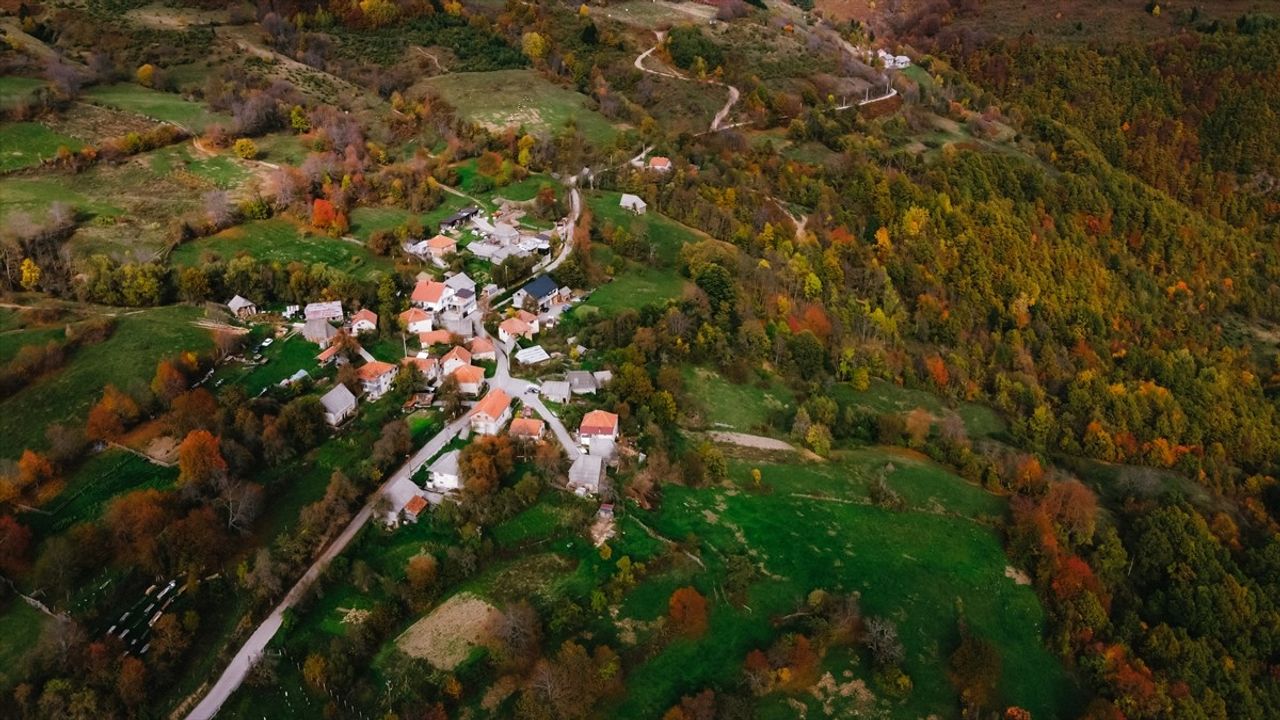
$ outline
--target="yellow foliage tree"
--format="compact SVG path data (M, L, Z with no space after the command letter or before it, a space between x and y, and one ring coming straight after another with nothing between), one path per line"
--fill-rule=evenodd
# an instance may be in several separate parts
M236 155L243 159L253 159L258 156L259 151L254 142L248 138L241 138L236 140L233 146L233 150Z
M42 274L42 270L35 261L30 258L24 258L21 264L21 284L23 288L29 291L35 290L41 280Z
M154 65L148 63L139 67L136 72L136 79L138 83L144 86L149 87L153 86L156 69Z
M530 31L523 34L522 39L522 50L526 56L533 60L540 60L545 56L548 49L548 44L546 39L539 33L535 31Z

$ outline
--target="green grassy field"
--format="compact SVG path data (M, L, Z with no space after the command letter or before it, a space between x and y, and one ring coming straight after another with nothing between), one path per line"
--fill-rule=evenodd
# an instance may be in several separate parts
M201 264L207 257L215 256L228 260L242 253L264 261L276 261L287 265L292 262L324 265L360 277L368 277L377 272L390 272L394 266L388 258L376 256L361 244L318 234L306 233L300 224L284 218L274 218L269 220L255 221L223 231L210 237L183 244L175 248L169 259L176 265L183 266Z
M72 150L78 150L83 146L80 141L54 131L42 124L34 122L0 123L0 173L37 165L55 156L59 147L65 146Z
M267 363L259 365L245 365L228 363L219 367L214 380L223 380L242 386L251 397L291 376L300 369L306 369L313 378L318 378L327 371L319 367L315 357L321 352L317 345L308 341L299 333L282 340L278 340L261 352Z
M124 492L147 488L163 488L172 486L176 481L178 472L176 468L167 468L153 464L133 453L119 449L110 449L92 457L80 466L68 481L65 491L43 509L48 513L32 513L23 517L23 521L42 537L61 532L78 523L99 518L107 502Z
M359 207L353 210L350 217L352 235L362 240L367 240L372 233L381 230L391 231L411 220L415 220L426 229L435 230L443 219L463 208L471 205L469 200L446 192L443 202L438 207L423 213L416 213L400 207Z
M42 79L16 76L0 76L0 108L7 107L29 97L34 94L36 90L47 85Z
M86 98L92 102L128 111L159 120L176 124L196 133L203 132L208 126L216 123L230 124L230 117L210 110L200 103L189 101L176 94L156 91L131 83L118 84L92 87L85 92Z
M927 391L904 388L877 378L873 379L867 392L859 392L847 383L835 383L830 390L833 397L841 402L859 406L876 413L895 412L906 412L920 407L939 417L950 412L957 413L972 437L995 437L1003 434L1007 428L1004 420L990 407L973 403L958 403L955 408L948 408L940 397Z
M0 364L6 363L13 359L22 347L27 345L44 344L51 340L61 341L65 334L64 327L43 327L26 329L0 331Z
M25 447L45 447L44 430L49 424L57 422L82 423L91 405L97 402L105 384L114 384L124 390L151 382L157 360L183 350L204 350L212 345L209 331L191 323L202 315L198 309L184 305L126 312L120 315L114 335L104 342L79 348L62 369L0 400L0 458L17 458Z
M5 639L0 644L0 685L5 686L19 677L23 670L22 658L35 646L45 625L50 621L48 617L18 598L11 596L0 610L0 638Z
M521 69L488 72L452 73L423 81L422 86L438 93L457 108L462 116L497 130L513 125L535 132L558 132L571 118L575 123L589 141L600 144L608 142L617 132L607 119L589 108L590 101L584 95L552 83L533 70Z
M150 154L149 161L151 170L158 175L167 175L175 171L186 171L222 189L234 188L242 183L249 177L250 172L230 156L196 157L187 143L160 149Z
M732 490L667 487L662 511L645 518L656 530L671 538L697 537L708 572L651 580L661 586L653 599L638 596L623 607L642 621L665 609L660 601L671 587L691 581L709 595L726 553L742 547L744 538L773 579L762 579L749 590L748 609L717 605L705 637L673 643L628 675L628 693L614 716L621 718L654 718L681 696L709 684L732 684L740 677L742 658L748 650L767 646L772 630L760 619L786 612L799 605L810 590L859 591L864 612L894 618L908 652L905 667L916 685L906 701L879 704L889 717L958 716L958 702L944 675L960 606L969 625L1000 648L1005 672L1000 684L1001 702L1027 707L1036 718L1069 717L1078 695L1062 667L1040 642L1045 618L1033 591L1004 577L1005 557L995 530L971 520L963 510L990 508L1000 501L981 497L982 491L937 468L912 480L927 485L930 496L956 496L964 501L953 516L929 510L897 513L863 504L863 488L856 482L839 482L844 470L808 471L805 466L759 464L769 495L758 495ZM848 668L857 677L868 677L864 662L848 667L827 667L838 675ZM731 476L744 479L753 465L733 461ZM812 699L802 695L793 697L814 709Z
M715 371L686 365L683 369L685 383L696 403L696 411L700 420L699 426L741 432L763 432L768 429L769 407L772 402L779 408L791 408L794 402L793 394L787 387L773 378L763 384L733 384Z
M645 234L654 249L654 258L664 265L674 265L680 249L684 244L705 239L707 235L652 210L640 216L620 206L621 193L611 192L594 193L587 201L594 217L593 221L596 227L603 228L605 222L609 221L632 232Z

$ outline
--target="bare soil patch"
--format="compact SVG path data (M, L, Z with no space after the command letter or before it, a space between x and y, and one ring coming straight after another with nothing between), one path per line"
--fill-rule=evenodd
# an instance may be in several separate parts
M714 441L729 444L758 449L787 452L794 451L794 447L787 442L768 437L743 433L722 431L710 431L708 434Z

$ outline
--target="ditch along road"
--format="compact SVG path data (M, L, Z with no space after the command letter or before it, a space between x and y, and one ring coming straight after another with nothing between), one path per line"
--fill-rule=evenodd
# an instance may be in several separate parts
M402 481L412 482L412 475L429 460L447 446L469 424L470 412L448 425L419 449L372 493L347 526L326 548L244 643L218 678L192 710L185 715L186 720L211 720L240 686L282 625L285 612L297 604L334 559L341 554L374 515L376 506L389 488ZM572 461L581 452L558 417L547 409L536 394L527 392L533 383L511 377L509 367L509 348L499 346L497 373L490 380L490 390L500 388L513 398L519 398L546 421ZM564 262L572 250L572 235L581 211L580 194L570 178L571 210L566 239L560 254L542 270L550 272ZM477 323L483 336L488 336L481 323Z

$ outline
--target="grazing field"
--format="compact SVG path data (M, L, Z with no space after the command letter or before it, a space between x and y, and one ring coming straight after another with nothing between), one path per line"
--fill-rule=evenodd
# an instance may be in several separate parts
M463 208L472 205L468 199L446 192L443 202L437 207L424 213L415 213L407 209L398 207L359 207L352 210L350 218L352 235L366 242L373 232L380 230L391 231L408 222L415 221L421 225L424 230L435 230L443 219Z
M699 241L708 238L706 234L682 224L651 209L643 215L638 215L620 206L621 193L611 192L600 192L587 200L593 214L595 226L602 228L607 221L647 238L654 248L654 258L660 264L668 267L675 264L680 248L687 243Z
M23 517L23 522L42 537L61 532L79 523L94 520L101 516L107 502L125 492L147 488L163 488L172 486L177 480L177 469L156 465L127 450L112 448L92 457L77 469L61 494L38 513L29 513Z
M16 459L25 447L40 448L45 447L44 430L49 424L60 422L79 424L83 422L89 408L99 400L105 384L113 384L126 391L150 383L158 359L185 350L204 350L212 345L209 331L192 323L202 316L198 309L185 306L171 306L159 308L131 311L120 314L114 334L104 342L78 348L63 368L0 400L0 458Z
M0 608L0 638L5 639L0 644L0 684L8 684L20 676L24 665L22 661L28 651L35 647L44 628L51 619L19 598L9 595Z
M226 155L221 155L210 157L197 156L192 150L189 143L165 148L151 153L149 158L150 168L156 175L163 176L176 172L185 172L190 173L220 189L229 189L237 187L249 177L250 173L238 160Z
M510 126L523 127L530 131L543 133L560 131L572 119L589 140L596 143L607 143L617 132L607 119L595 112L586 96L550 82L535 71L522 69L475 73L454 73L425 80L416 87L438 93L467 117L492 129L502 129Z
M264 390L290 377L299 370L307 370L313 379L318 379L327 370L319 367L315 358L321 352L317 345L306 340L299 332L275 341L272 345L261 351L266 362L246 365L230 362L221 365L215 375L215 381L225 380L241 386L251 396L256 396Z
M65 146L72 150L79 150L82 144L74 138L56 132L42 124L33 122L0 123L0 173L37 165L46 160L55 157L59 147Z
M608 283L597 288L584 303L584 308L595 308L607 313L613 313L627 309L636 309L647 305L681 297L688 282L673 270L660 270L629 263L627 269Z
M44 344L50 341L61 341L65 334L64 328L60 326L53 327L42 327L6 330L0 331L0 364L6 363L13 359L24 346L31 345Z
M696 399L692 407L685 410L687 414L696 414L694 426L749 433L768 434L771 412L785 412L795 403L791 390L774 378L749 384L734 384L716 372L703 368L686 366L683 370L686 387L698 389L692 394Z
M255 221L225 230L208 238L203 238L177 246L171 256L172 263L181 266L196 265L213 258L229 260L241 254L246 254L262 261L274 261L286 265L292 262L319 264L360 277L368 277L380 271L390 271L393 265L389 259L376 256L360 243L318 234L289 219L275 218L270 220Z
M859 392L847 383L835 383L830 390L831 395L840 402L855 405L877 413L896 412L906 412L919 408L923 408L939 418L953 411L961 418L969 435L975 437L994 437L1002 435L1006 429L1005 421L990 407L973 403L960 403L954 408L948 408L938 396L924 390L915 390L901 387L880 379L873 379L867 392Z
M132 83L123 83L114 85L96 86L87 90L84 95L90 101L128 111L154 119L175 124L195 133L203 132L208 126L216 123L230 125L231 117L210 110L200 103L188 100L176 94L156 91Z
M662 512L647 514L644 520L668 538L696 537L708 571L673 570L670 578L655 577L646 581L660 585L662 600L669 588L691 582L709 596L720 579L726 554L746 549L769 575L751 586L745 608L716 605L705 637L673 642L628 675L628 694L616 711L616 718L655 718L680 697L710 684L723 686L738 683L745 653L768 645L773 631L762 619L794 610L814 588L845 592L859 591L864 613L894 618L907 651L905 667L915 686L905 701L880 700L876 708L891 718L956 717L960 710L946 678L946 665L960 611L971 627L996 645L1003 657L1000 702L1027 707L1036 718L1056 718L1077 703L1075 686L1040 640L1045 618L1034 592L1004 576L1006 560L996 531L969 518L965 511L985 507L982 491L938 468L913 480L933 486L931 493L964 499L964 506L944 513L914 504L905 512L894 512L867 504L861 482L841 482L842 468L814 474L802 466L731 462L731 478L746 478L751 467L759 467L768 494L750 494L737 489L666 488ZM874 687L864 658L829 656L825 667L839 678L846 670ZM666 609L661 602L626 602L623 609L636 621L650 621ZM813 711L821 708L810 696L792 696ZM638 589L633 600L645 599Z
M0 76L0 108L10 107L34 95L38 89L47 85L42 79L13 76Z

